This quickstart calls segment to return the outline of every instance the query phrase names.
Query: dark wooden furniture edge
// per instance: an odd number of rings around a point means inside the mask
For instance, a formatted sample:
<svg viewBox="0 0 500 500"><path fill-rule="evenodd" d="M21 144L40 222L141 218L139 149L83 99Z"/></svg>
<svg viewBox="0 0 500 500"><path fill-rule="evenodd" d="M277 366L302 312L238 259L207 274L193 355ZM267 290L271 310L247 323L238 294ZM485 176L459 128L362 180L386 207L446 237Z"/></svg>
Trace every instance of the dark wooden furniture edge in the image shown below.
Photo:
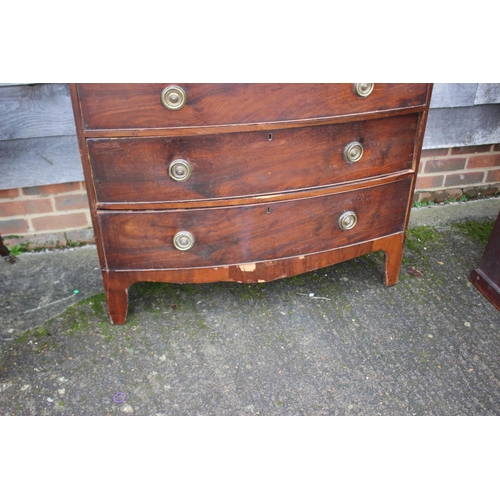
<svg viewBox="0 0 500 500"><path fill-rule="evenodd" d="M481 260L479 266L470 273L469 279L474 286L500 311L500 212L493 227L492 233L485 249Z"/></svg>
<svg viewBox="0 0 500 500"><path fill-rule="evenodd" d="M10 253L7 247L4 245L3 240L1 234L0 237L0 255L6 257L10 255Z"/></svg>
<svg viewBox="0 0 500 500"><path fill-rule="evenodd" d="M469 278L473 285L500 311L500 288L493 283L489 278L482 273L480 269L474 269L471 273Z"/></svg>

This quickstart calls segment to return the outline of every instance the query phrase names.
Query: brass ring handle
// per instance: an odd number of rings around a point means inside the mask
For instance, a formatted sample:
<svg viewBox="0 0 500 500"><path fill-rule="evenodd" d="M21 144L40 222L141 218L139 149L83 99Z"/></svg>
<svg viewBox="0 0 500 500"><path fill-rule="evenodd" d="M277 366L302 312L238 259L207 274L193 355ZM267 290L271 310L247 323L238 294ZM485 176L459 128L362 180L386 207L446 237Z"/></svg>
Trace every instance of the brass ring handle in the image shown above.
<svg viewBox="0 0 500 500"><path fill-rule="evenodd" d="M191 176L192 168L189 162L185 160L181 159L176 159L170 163L169 168L169 175L171 179L180 182L187 180Z"/></svg>
<svg viewBox="0 0 500 500"><path fill-rule="evenodd" d="M186 251L190 249L194 246L195 240L194 236L190 232L186 231L180 231L174 236L173 241L175 248L182 251Z"/></svg>
<svg viewBox="0 0 500 500"><path fill-rule="evenodd" d="M186 92L180 86L173 85L164 89L161 94L161 101L164 107L171 110L179 110L185 105L187 98Z"/></svg>
<svg viewBox="0 0 500 500"><path fill-rule="evenodd" d="M344 152L344 158L347 162L352 163L359 161L363 155L364 149L362 145L358 142L352 142L345 147Z"/></svg>
<svg viewBox="0 0 500 500"><path fill-rule="evenodd" d="M342 230L348 230L353 229L357 222L357 218L356 214L352 211L347 211L340 216L339 221L339 225Z"/></svg>
<svg viewBox="0 0 500 500"><path fill-rule="evenodd" d="M372 83L356 83L354 87L355 93L360 97L365 98L369 96L372 92L374 88L374 84Z"/></svg>

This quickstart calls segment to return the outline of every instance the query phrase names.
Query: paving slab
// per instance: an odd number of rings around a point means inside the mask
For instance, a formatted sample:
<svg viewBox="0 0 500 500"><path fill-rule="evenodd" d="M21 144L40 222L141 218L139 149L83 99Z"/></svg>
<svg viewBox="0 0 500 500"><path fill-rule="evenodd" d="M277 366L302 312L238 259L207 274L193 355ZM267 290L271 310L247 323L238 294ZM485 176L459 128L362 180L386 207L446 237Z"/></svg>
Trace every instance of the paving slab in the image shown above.
<svg viewBox="0 0 500 500"><path fill-rule="evenodd" d="M258 285L220 283L197 285L167 284L134 284L130 289L129 315L126 325L111 325L108 320L95 247L21 255L15 264L0 262L1 339L0 344L0 415L430 415L500 415L500 314L468 281L469 272L478 264L485 246L453 225L461 220L494 221L500 208L498 199L479 204L467 203L413 210L399 283L391 288L383 286L383 254L376 253L307 274ZM416 268L421 276L406 271Z"/></svg>

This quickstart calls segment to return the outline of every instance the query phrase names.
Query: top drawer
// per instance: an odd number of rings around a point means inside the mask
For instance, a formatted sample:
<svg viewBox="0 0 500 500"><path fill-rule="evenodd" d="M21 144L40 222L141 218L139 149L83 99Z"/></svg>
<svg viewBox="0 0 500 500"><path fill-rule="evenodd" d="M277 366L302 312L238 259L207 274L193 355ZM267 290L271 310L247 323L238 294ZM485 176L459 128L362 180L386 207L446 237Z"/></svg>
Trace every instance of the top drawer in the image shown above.
<svg viewBox="0 0 500 500"><path fill-rule="evenodd" d="M261 123L335 117L425 105L428 84L375 84L370 94L361 98L356 92L354 84L175 84L182 92L175 93L171 103L162 104L162 93L171 84L77 84L85 130L203 127L221 125ZM178 106L183 98L185 92L185 104L178 109L167 109L169 105Z"/></svg>

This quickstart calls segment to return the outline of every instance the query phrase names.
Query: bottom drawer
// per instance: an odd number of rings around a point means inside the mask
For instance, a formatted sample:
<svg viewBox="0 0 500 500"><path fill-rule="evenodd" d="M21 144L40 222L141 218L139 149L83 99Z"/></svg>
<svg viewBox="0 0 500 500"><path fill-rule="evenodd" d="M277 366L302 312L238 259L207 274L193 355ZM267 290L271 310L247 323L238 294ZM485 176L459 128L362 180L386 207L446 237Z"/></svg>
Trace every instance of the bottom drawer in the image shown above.
<svg viewBox="0 0 500 500"><path fill-rule="evenodd" d="M107 265L110 270L154 269L166 269L219 266L263 261L315 253L392 234L403 230L411 183L410 177L387 184L346 192L288 201L242 206L198 209L145 211L141 212L98 212ZM339 219L348 212L353 212L358 220L352 229L341 229ZM173 241L180 232L177 244L180 248L193 244L189 249L177 249ZM352 217L347 217L347 224L354 222Z"/></svg>

